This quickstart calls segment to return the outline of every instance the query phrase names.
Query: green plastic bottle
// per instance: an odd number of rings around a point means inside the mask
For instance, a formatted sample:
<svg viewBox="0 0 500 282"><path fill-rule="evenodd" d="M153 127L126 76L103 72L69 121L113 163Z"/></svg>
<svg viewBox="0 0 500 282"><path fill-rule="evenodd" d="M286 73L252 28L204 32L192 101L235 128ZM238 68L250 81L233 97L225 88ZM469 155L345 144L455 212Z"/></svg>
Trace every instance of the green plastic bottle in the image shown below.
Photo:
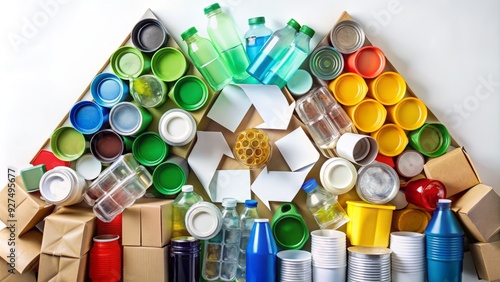
<svg viewBox="0 0 500 282"><path fill-rule="evenodd" d="M210 40L209 40L198 35L198 30L194 27L192 27L181 34L181 38L185 41L188 47L188 54L196 67L214 90L220 90L232 81L232 74Z"/></svg>
<svg viewBox="0 0 500 282"><path fill-rule="evenodd" d="M182 188L182 192L177 196L173 203L173 223L172 238L180 236L191 236L187 230L185 224L185 216L188 209L194 204L203 200L201 196L195 193L192 185L184 185Z"/></svg>
<svg viewBox="0 0 500 282"><path fill-rule="evenodd" d="M285 86L288 81L305 60L310 52L310 41L315 32L314 30L304 24L300 29L299 33L296 35L288 50L282 57L278 59L278 63L273 66L268 73L262 82L267 85L276 85L282 88Z"/></svg>
<svg viewBox="0 0 500 282"><path fill-rule="evenodd" d="M231 17L222 11L218 2L204 8L204 12L208 19L207 33L217 49L222 56L228 67L232 73L234 80L245 80L249 75L246 70L250 63L242 41L237 31L234 23Z"/></svg>

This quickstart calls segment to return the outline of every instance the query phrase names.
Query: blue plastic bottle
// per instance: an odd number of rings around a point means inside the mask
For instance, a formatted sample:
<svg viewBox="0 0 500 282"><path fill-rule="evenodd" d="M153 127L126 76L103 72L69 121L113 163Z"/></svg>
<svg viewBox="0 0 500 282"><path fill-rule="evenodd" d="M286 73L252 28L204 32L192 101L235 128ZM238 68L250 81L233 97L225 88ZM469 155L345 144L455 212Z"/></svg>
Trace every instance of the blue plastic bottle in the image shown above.
<svg viewBox="0 0 500 282"><path fill-rule="evenodd" d="M244 35L246 46L246 51L251 63L253 61L266 42L270 37L272 33L272 30L265 26L265 17L257 17L248 19L249 29Z"/></svg>
<svg viewBox="0 0 500 282"><path fill-rule="evenodd" d="M252 76L261 82L262 82L265 76L274 64L278 61L281 56L285 54L300 28L300 25L293 19L291 19L284 28L275 31L272 35L266 42L255 58L251 63L247 69L247 72Z"/></svg>
<svg viewBox="0 0 500 282"><path fill-rule="evenodd" d="M464 233L458 221L450 208L451 204L451 200L445 199L440 199L437 204L437 208L432 217L425 230L426 240L427 277L427 282L440 282L444 281L451 282L458 282L462 281L463 260L463 255Z"/></svg>
<svg viewBox="0 0 500 282"><path fill-rule="evenodd" d="M277 248L268 219L255 219L253 228L251 233L249 239L246 251L246 282L276 282L276 260Z"/></svg>
<svg viewBox="0 0 500 282"><path fill-rule="evenodd" d="M310 40L316 31L305 25L301 27L299 34L298 33L285 54L279 58L277 63L273 65L262 81L265 85L276 85L282 89L295 72L305 60L309 54L310 50Z"/></svg>

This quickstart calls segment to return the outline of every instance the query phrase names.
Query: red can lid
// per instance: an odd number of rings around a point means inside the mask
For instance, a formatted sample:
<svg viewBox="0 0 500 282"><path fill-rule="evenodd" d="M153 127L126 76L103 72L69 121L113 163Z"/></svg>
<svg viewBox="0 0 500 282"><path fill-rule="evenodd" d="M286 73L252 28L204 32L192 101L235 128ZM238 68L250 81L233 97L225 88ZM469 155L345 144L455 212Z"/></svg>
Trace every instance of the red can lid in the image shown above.
<svg viewBox="0 0 500 282"><path fill-rule="evenodd" d="M63 166L70 167L71 163L68 161L64 161L60 160L51 152L47 150L41 149L35 157L30 163L34 166L41 164L45 164L46 166L46 170L48 171L58 166Z"/></svg>

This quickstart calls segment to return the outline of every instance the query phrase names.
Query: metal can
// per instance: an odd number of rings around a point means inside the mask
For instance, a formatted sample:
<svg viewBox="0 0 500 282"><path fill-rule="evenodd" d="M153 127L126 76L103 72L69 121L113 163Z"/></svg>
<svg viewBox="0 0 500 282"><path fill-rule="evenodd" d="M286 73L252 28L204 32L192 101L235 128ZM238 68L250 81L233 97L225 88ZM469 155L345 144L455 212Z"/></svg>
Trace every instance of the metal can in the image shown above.
<svg viewBox="0 0 500 282"><path fill-rule="evenodd" d="M365 37L364 31L358 23L354 21L350 20L346 20L337 23L331 31L330 34L330 41L333 46L341 53L346 54L350 54L355 52L359 49L364 45Z"/></svg>
<svg viewBox="0 0 500 282"><path fill-rule="evenodd" d="M334 48L330 46L322 46L313 51L310 57L309 62L309 67L314 76L320 79L328 81L333 79L340 75L344 67L344 60L342 55Z"/></svg>

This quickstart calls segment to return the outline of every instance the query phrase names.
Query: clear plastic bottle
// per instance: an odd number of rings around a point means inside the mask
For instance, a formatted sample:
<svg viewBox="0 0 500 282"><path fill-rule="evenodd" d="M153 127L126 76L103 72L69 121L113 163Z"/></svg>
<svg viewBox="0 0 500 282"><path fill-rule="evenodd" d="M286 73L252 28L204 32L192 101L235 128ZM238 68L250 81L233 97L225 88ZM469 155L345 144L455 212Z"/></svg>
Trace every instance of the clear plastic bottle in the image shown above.
<svg viewBox="0 0 500 282"><path fill-rule="evenodd" d="M234 79L241 80L248 78L248 73L245 71L249 64L249 60L239 34L231 17L222 11L218 2L204 8L204 12L208 19L207 33L224 60L225 60L226 64L232 73Z"/></svg>
<svg viewBox="0 0 500 282"><path fill-rule="evenodd" d="M266 42L270 37L273 31L266 26L265 25L265 17L256 17L248 19L249 26L249 30L244 35L246 46L246 51L251 63L253 61Z"/></svg>
<svg viewBox="0 0 500 282"><path fill-rule="evenodd" d="M206 80L213 90L220 90L232 81L232 74L222 58L211 41L198 35L198 30L194 27L192 27L181 34L181 38L185 41L188 47L188 54L197 68Z"/></svg>
<svg viewBox="0 0 500 282"><path fill-rule="evenodd" d="M177 196L173 203L173 223L172 238L180 236L191 236L189 232L187 231L185 223L185 219L186 213L191 206L198 202L203 201L202 197L194 192L192 185L184 185L182 188L182 192Z"/></svg>
<svg viewBox="0 0 500 282"><path fill-rule="evenodd" d="M330 193L317 183L316 178L311 178L302 185L302 189L307 193L306 205L311 213L312 213L317 223L321 229L329 228L330 229L336 229L349 221L347 214L337 200L337 196Z"/></svg>
<svg viewBox="0 0 500 282"><path fill-rule="evenodd" d="M274 32L264 45L247 69L248 73L261 82L262 82L266 74L271 68L288 49L300 28L300 26L294 19L290 19L285 27Z"/></svg>
<svg viewBox="0 0 500 282"><path fill-rule="evenodd" d="M254 223L255 219L259 218L259 215L257 209L258 202L255 200L245 200L245 207L240 216L241 239L240 240L240 251L239 255L237 277L237 281L240 282L246 281L246 249L248 242Z"/></svg>
<svg viewBox="0 0 500 282"><path fill-rule="evenodd" d="M310 51L310 41L316 31L305 25L301 27L299 34L298 33L285 54L279 58L277 63L273 65L262 81L265 85L276 85L283 88L294 73L306 59Z"/></svg>

